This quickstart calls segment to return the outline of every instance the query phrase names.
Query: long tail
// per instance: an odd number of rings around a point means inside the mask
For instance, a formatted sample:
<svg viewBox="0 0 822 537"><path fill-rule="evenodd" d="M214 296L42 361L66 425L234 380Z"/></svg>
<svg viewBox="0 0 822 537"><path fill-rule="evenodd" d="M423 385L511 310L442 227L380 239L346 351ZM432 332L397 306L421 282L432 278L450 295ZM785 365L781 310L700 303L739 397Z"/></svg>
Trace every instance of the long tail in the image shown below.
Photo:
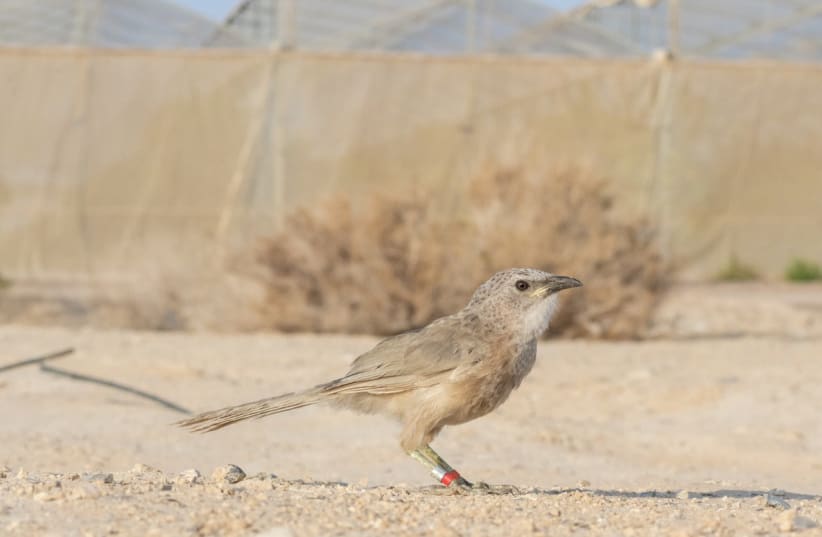
<svg viewBox="0 0 822 537"><path fill-rule="evenodd" d="M380 368L351 374L300 392L285 394L248 403L207 412L176 423L178 425L197 432L210 432L243 420L263 417L311 405L325 400L334 399L338 396L367 393L374 395L388 395L406 391L424 385L417 376L409 375L387 376ZM430 377L429 382L436 377Z"/></svg>
<svg viewBox="0 0 822 537"><path fill-rule="evenodd" d="M200 414L188 419L177 422L175 424L197 432L210 432L247 419L264 417L270 415L288 411L315 404L331 395L320 387L316 387L297 393L289 393L248 403L216 410Z"/></svg>

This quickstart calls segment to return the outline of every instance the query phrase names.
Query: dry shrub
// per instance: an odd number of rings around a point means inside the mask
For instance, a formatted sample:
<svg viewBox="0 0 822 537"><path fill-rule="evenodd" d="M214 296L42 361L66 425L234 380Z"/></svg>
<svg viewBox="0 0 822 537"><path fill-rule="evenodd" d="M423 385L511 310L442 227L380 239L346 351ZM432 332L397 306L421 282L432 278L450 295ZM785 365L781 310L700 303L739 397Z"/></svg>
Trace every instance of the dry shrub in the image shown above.
<svg viewBox="0 0 822 537"><path fill-rule="evenodd" d="M464 305L477 285L498 269L526 266L578 277L586 283L584 288L565 293L565 305L551 332L565 335L610 338L635 338L643 335L663 282L663 270L651 226L643 221L627 221L615 215L604 181L581 168L567 168L553 173L529 176L519 171L495 172L474 180L455 208L422 196L377 196L358 211L345 199L334 199L291 214L282 232L264 242L258 258L263 270L266 295L262 312L266 327L287 331L344 332L389 334L424 325L436 317L456 311Z"/></svg>
<svg viewBox="0 0 822 537"><path fill-rule="evenodd" d="M312 209L302 209L290 216L285 226L286 231L266 241L259 258L265 268L266 298L263 316L272 328L288 331L391 333L427 323L431 319L449 312L452 301L437 297L444 284L441 277L447 246L435 238L436 225L431 209L419 200L390 199L380 198L372 200L366 211L355 212L348 201L341 199L331 200Z"/></svg>

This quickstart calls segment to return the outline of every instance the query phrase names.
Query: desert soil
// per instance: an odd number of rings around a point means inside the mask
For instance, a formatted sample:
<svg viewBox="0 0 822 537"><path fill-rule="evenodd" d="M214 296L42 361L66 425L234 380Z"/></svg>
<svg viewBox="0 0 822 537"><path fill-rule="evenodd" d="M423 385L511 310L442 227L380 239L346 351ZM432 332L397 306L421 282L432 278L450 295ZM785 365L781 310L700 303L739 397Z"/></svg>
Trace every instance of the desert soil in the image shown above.
<svg viewBox="0 0 822 537"><path fill-rule="evenodd" d="M489 490L458 494L435 485L424 469L398 449L398 426L387 420L318 406L243 424L205 435L190 434L169 424L184 415L137 395L43 371L33 365L0 373L0 535L459 535L775 535L785 531L822 536L822 340L744 337L639 343L543 342L536 368L505 405L487 417L443 432L433 446L469 479L491 483ZM350 361L377 341L372 337L184 334L39 328L8 325L0 328L0 366L70 345L77 352L51 363L53 367L129 385L196 412L246 401L323 382L343 373ZM235 472L224 475L226 464L239 465L247 477Z"/></svg>

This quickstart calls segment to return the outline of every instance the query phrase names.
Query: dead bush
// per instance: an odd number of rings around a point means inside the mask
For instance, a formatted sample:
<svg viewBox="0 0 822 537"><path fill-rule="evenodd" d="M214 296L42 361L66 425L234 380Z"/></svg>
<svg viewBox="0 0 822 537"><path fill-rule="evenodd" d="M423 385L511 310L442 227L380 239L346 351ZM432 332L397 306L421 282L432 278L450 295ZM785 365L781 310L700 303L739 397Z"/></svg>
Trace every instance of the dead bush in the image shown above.
<svg viewBox="0 0 822 537"><path fill-rule="evenodd" d="M377 196L357 211L346 199L333 199L290 214L282 232L264 241L258 256L266 295L261 313L266 327L286 331L341 332L389 334L424 325L436 317L456 311L464 305L477 285L495 271L522 265L579 277L586 287L568 294L551 333L602 338L641 338L663 284L663 272L651 225L643 221L629 221L616 217L604 181L581 168L568 168L551 173L530 176L520 171L498 171L476 179L456 207L445 207L426 196Z"/></svg>

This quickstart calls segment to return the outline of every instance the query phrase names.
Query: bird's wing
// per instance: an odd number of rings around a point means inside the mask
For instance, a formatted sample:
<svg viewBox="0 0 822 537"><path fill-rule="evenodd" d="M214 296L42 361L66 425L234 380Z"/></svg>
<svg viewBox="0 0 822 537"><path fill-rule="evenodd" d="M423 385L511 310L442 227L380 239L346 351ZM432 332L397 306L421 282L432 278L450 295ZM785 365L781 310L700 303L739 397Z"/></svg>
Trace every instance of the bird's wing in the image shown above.
<svg viewBox="0 0 822 537"><path fill-rule="evenodd" d="M348 375L322 386L328 392L363 393L395 393L437 382L436 378L455 369L466 360L470 360L472 354L477 344L459 325L448 318L419 330L403 333L382 341L371 350L358 357L353 363Z"/></svg>

